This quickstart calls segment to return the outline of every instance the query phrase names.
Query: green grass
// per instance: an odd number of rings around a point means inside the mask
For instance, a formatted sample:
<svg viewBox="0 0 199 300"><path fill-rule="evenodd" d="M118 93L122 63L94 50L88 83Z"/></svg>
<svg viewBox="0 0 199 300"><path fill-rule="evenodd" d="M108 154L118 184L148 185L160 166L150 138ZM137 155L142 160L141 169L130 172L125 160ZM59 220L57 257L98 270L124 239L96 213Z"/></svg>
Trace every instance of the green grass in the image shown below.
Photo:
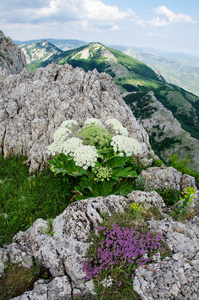
<svg viewBox="0 0 199 300"><path fill-rule="evenodd" d="M25 157L12 157L5 160L1 154L0 159L0 245L11 242L12 237L20 230L24 231L28 229L37 218L42 218L47 219L54 218L62 212L68 205L72 196L70 192L75 184L66 176L56 176L47 168L41 173L29 174L28 167L25 163Z"/></svg>
<svg viewBox="0 0 199 300"><path fill-rule="evenodd" d="M35 281L36 281L40 278L48 280L49 280L53 277L49 274L48 270L43 269L39 264L35 262L34 266L30 269L20 266L17 264L13 264L9 261L6 266L6 269L4 275L0 280L0 299L3 300L11 299L11 298L19 296L25 292L25 291L33 289L33 285Z"/></svg>

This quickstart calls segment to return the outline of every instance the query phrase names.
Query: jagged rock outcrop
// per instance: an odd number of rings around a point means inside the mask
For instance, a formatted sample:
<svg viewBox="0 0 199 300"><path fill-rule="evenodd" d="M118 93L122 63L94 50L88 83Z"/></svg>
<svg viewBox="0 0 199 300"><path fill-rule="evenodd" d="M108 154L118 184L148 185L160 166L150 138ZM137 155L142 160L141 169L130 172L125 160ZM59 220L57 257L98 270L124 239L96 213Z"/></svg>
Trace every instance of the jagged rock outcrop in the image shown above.
<svg viewBox="0 0 199 300"><path fill-rule="evenodd" d="M46 148L53 140L53 135L55 131L65 119L76 119L81 125L89 117L100 118L103 122L109 118L117 118L128 130L130 135L139 141L142 145L142 154L140 157L145 164L149 164L153 160L149 160L149 152L148 148L150 147L148 135L141 125L137 122L131 110L124 102L117 89L111 76L105 73L99 73L95 70L86 72L79 68L73 69L70 65L58 66L51 64L45 68L41 68L36 71L35 75L31 74L25 68L20 74L10 76L0 82L0 146L5 157L13 153L18 153L28 157L31 170L40 168L49 158L46 153Z"/></svg>
<svg viewBox="0 0 199 300"><path fill-rule="evenodd" d="M17 262L26 267L31 267L34 260L39 261L44 267L48 269L53 277L60 281L60 277L65 281L70 282L70 286L63 296L68 297L72 294L79 291L79 294L86 294L91 293L93 289L93 281L85 282L84 278L85 274L83 270L82 263L85 259L87 249L89 245L88 241L91 229L97 230L98 226L103 220L101 216L102 213L107 213L111 216L113 213L123 209L128 203L127 199L122 196L116 196L112 195L108 197L103 197L91 198L73 203L66 208L63 213L54 219L52 223L52 227L53 235L48 234L48 222L42 219L36 220L32 226L25 232L19 232L13 239L12 243L0 251L0 262L5 263L8 258L13 262ZM42 290L46 291L45 295L48 293L47 282L43 282ZM27 292L30 294L35 293L34 289L33 292ZM43 299L56 299L48 297ZM22 298L17 299L29 299L28 297ZM3 271L3 264L1 270Z"/></svg>
<svg viewBox="0 0 199 300"><path fill-rule="evenodd" d="M84 277L85 274L82 267L82 263L85 259L86 251L89 245L88 240L91 228L97 231L98 226L102 221L101 213L107 213L111 216L115 212L122 210L127 206L134 201L133 196L129 193L128 198L113 195L106 197L100 197L87 199L75 202L68 206L63 213L54 219L52 223L52 228L53 234L48 233L48 225L46 220L39 219L25 232L20 232L13 238L13 242L0 250L1 276L3 273L4 265L8 259L30 268L34 260L39 261L43 266L49 270L54 279L50 282L47 280L38 280L35 284L33 290L29 291L13 299L19 300L38 299L42 295L43 299L49 300L60 299L73 299L77 295L85 295L93 292L93 281L85 282ZM164 240L168 245L172 251L172 255L166 258L162 261L144 266L138 268L133 283L135 291L140 295L141 299L198 299L199 295L198 290L198 281L199 271L198 267L199 259L198 251L199 239L199 217L196 216L193 220L188 220L184 222L177 222L167 217L160 221L150 220L148 223L149 228L162 233ZM162 207L163 200L154 192L141 195L149 198L149 204L152 197L157 206Z"/></svg>
<svg viewBox="0 0 199 300"><path fill-rule="evenodd" d="M23 68L27 67L26 59L25 56L18 46L13 42L11 38L5 36L1 30L0 31L0 68L5 69L10 73L13 74L17 74L22 71Z"/></svg>

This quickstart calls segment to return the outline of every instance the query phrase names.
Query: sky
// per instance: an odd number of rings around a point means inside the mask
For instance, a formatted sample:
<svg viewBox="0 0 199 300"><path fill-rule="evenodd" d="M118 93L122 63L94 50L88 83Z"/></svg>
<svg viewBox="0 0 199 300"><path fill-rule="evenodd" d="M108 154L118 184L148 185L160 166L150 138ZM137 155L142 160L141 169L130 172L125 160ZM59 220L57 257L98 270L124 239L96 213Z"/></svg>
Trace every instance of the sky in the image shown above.
<svg viewBox="0 0 199 300"><path fill-rule="evenodd" d="M56 39L78 39L87 42L99 42L108 45L118 45L128 47L144 47L175 52L180 52L194 54L199 56L199 0L98 0L0 0L0 29L8 36L15 40L25 41L35 39L55 38Z"/></svg>

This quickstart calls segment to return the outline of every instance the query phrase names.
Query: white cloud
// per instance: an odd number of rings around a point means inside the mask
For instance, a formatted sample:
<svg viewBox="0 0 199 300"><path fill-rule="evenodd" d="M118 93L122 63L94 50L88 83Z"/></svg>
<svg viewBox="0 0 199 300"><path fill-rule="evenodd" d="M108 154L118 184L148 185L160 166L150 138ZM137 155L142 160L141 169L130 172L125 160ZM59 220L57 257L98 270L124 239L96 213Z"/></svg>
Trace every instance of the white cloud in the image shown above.
<svg viewBox="0 0 199 300"><path fill-rule="evenodd" d="M113 25L112 28L112 30L116 31L120 30L120 27L117 25Z"/></svg>
<svg viewBox="0 0 199 300"><path fill-rule="evenodd" d="M161 38L163 36L158 34L157 34L153 32L148 32L147 34L148 36Z"/></svg>
<svg viewBox="0 0 199 300"><path fill-rule="evenodd" d="M127 18L135 14L130 8L126 11L120 11L118 7L104 4L101 0L47 0L43 1L43 6L41 0L36 0L36 4L31 0L32 6L30 4L30 0L26 1L22 0L18 1L18 5L16 5L16 1L12 0L8 0L9 5L6 6L5 1L4 5L0 4L0 19L6 19L10 22L23 22L44 22L47 20L51 21L58 20L61 22L64 22L72 20L78 21L79 20L83 20L101 22L115 22L124 20Z"/></svg>
<svg viewBox="0 0 199 300"><path fill-rule="evenodd" d="M174 13L165 6L160 6L155 9L154 10L155 13L163 16L165 18L156 17L149 23L155 26L160 27L166 26L175 23L196 23L190 16L182 13L176 14Z"/></svg>
<svg viewBox="0 0 199 300"><path fill-rule="evenodd" d="M12 0L2 1L0 0L0 23L5 26L5 25L16 24L16 26L26 26L27 24L38 25L36 24L44 25L49 24L49 28L53 24L61 25L65 26L66 23L71 25L78 30L78 29L90 31L98 31L109 29L114 31L121 30L126 26L131 26L133 25L144 28L153 27L164 27L171 24L183 22L184 23L196 23L190 16L182 13L176 14L171 11L165 6L160 6L153 10L154 13L160 16L155 16L152 20L148 20L140 18L132 9L128 9L125 11L121 11L116 5L107 5L103 3L103 0L29 0Z"/></svg>
<svg viewBox="0 0 199 300"><path fill-rule="evenodd" d="M169 21L165 19L161 19L160 17L155 17L157 18L153 18L153 20L148 22L150 24L156 27L164 27L170 25L170 22Z"/></svg>

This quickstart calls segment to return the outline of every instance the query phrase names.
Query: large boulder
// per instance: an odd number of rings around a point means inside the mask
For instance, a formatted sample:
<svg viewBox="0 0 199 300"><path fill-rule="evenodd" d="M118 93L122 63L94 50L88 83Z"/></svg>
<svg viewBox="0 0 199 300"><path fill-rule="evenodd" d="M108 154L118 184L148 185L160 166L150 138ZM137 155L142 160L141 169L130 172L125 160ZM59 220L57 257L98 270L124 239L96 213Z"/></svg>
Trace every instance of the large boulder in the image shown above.
<svg viewBox="0 0 199 300"><path fill-rule="evenodd" d="M53 135L55 131L65 119L75 119L82 125L87 118L94 117L102 120L103 122L109 118L117 118L128 130L130 136L138 140L142 145L142 152L140 158L144 164L148 164L152 161L149 158L149 138L142 126L138 124L130 108L126 105L118 91L111 76L105 73L99 73L95 70L86 72L82 69L78 68L73 69L70 65L58 66L51 64L45 68L41 68L36 71L35 75L29 73L29 71L24 69L20 74L9 76L0 82L0 146L5 157L11 154L22 154L27 157L30 164L30 170L37 169L41 167L49 158L46 153L46 148L53 140Z"/></svg>
<svg viewBox="0 0 199 300"><path fill-rule="evenodd" d="M169 167L163 166L161 167L151 167L147 169L142 171L138 178L136 179L137 185L138 185L143 188L147 191L158 190L162 190L171 189L181 191L185 188L190 187L188 186L194 187L197 191L197 188L195 182L195 178L186 174L183 175L183 174L172 167Z"/></svg>
<svg viewBox="0 0 199 300"><path fill-rule="evenodd" d="M0 250L0 265L2 277L6 262L9 258L12 262L17 263L25 267L30 268L35 260L39 262L44 268L48 269L51 275L57 279L57 284L60 285L60 281L70 283L70 288L67 288L65 296L71 296L71 290L84 294L93 293L93 286L92 282L85 282L84 278L85 274L83 270L82 263L85 259L87 249L89 245L88 241L92 228L97 232L98 226L102 221L101 213L107 213L111 216L115 212L123 210L128 204L127 199L122 196L117 196L113 195L108 197L102 197L92 198L73 203L66 208L63 213L54 219L52 223L52 235L48 230L48 222L42 219L36 220L32 226L25 232L20 232L13 238L13 242ZM36 291L41 290L47 293L47 290L51 289L51 285L47 288L47 282L36 284ZM26 300L30 298L18 298ZM34 291L27 293L36 293ZM62 284L61 289L62 292Z"/></svg>

